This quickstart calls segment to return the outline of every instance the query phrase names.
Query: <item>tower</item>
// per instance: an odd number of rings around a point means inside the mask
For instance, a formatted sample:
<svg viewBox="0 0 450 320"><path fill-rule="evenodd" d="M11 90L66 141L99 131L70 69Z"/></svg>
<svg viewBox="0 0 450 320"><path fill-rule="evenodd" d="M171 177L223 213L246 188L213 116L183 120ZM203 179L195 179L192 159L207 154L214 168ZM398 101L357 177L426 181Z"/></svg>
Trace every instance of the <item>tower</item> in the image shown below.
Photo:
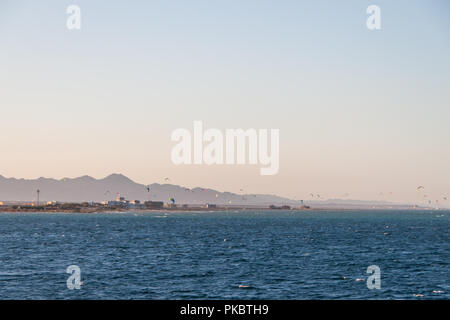
<svg viewBox="0 0 450 320"><path fill-rule="evenodd" d="M37 189L37 206L39 206L39 203L40 191L41 190Z"/></svg>

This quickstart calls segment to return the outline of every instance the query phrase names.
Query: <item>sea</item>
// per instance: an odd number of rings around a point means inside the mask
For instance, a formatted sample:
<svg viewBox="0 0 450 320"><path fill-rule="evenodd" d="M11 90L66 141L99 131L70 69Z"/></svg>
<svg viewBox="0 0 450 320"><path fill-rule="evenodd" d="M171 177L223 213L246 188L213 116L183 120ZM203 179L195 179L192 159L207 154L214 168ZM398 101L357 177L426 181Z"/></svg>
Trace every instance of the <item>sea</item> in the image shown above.
<svg viewBox="0 0 450 320"><path fill-rule="evenodd" d="M450 211L437 210L391 211L376 210L370 211L248 211L179 212L73 213L0 213L0 299L264 299L450 299L450 244L449 239Z"/></svg>

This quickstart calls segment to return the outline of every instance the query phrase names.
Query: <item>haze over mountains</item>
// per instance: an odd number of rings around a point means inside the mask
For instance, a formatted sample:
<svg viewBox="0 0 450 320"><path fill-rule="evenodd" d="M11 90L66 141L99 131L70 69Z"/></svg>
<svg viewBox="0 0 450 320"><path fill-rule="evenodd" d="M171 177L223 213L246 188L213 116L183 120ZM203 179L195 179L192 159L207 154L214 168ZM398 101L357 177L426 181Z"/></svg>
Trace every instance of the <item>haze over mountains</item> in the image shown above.
<svg viewBox="0 0 450 320"><path fill-rule="evenodd" d="M221 192L211 189L197 187L192 189L168 183L164 184L153 183L149 185L151 191L147 191L147 185L137 183L122 174L112 174L102 179L98 179L88 176L84 176L76 178L66 178L59 180L49 178L27 179L6 178L0 175L0 201L16 201L27 202L36 201L38 188L40 192L40 201L81 202L97 202L113 200L119 195L129 200L147 201L147 200L168 202L171 197L175 198L177 204L203 204L207 203L229 205L257 205L266 206L271 204L280 205L300 205L301 201L268 194L240 194L228 192ZM305 200L305 203L316 207L355 208L378 206L379 207L395 206L402 207L411 207L411 205L394 204L388 202L330 199L328 200Z"/></svg>
<svg viewBox="0 0 450 320"><path fill-rule="evenodd" d="M96 179L89 176L84 176L76 178L66 178L59 180L48 178L31 179L33 180L0 177L0 201L35 201L37 197L37 190L40 189L40 201L50 201L73 202L93 201L97 202L113 200L119 195L129 200L139 200L144 201L148 200L168 202L170 197L175 198L177 203L196 204L206 203L231 204L250 204L265 204L269 203L282 204L296 204L300 202L272 195L248 195L217 191L212 189L196 188L191 189L171 184L160 184L154 183L149 185L149 192L146 185L136 183L122 174L112 174L102 179Z"/></svg>

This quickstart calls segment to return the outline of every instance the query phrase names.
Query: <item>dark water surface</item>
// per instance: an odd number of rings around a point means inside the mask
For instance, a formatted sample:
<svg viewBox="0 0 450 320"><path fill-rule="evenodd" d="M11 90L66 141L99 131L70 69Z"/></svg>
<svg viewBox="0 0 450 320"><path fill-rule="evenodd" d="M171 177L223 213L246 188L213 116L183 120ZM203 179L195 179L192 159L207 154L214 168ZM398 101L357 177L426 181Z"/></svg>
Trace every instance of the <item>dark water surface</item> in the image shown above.
<svg viewBox="0 0 450 320"><path fill-rule="evenodd" d="M359 212L329 211L319 212L249 211L245 212L181 212L69 214L41 213L0 213L0 299L450 299L450 246L449 239L450 211L363 211ZM70 276L65 269L70 265L79 265L82 283L81 290L68 290L66 280ZM381 268L381 289L368 290L366 268L375 264Z"/></svg>

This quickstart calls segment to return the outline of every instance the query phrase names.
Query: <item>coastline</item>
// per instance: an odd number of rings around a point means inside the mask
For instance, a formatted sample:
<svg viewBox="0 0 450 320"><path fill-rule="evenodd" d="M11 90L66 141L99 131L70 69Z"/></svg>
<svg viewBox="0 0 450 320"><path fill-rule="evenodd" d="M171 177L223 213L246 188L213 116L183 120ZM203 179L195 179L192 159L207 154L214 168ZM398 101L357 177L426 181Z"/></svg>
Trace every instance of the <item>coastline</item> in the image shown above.
<svg viewBox="0 0 450 320"><path fill-rule="evenodd" d="M444 208L437 209L429 208L345 208L333 207L315 208L303 209L299 208L281 209L273 209L266 207L225 207L209 208L201 207L179 208L142 209L136 208L125 209L123 208L93 208L71 209L43 208L18 208L16 209L0 207L0 213L84 213L88 214L95 213L143 213L166 212L213 212L236 211L242 212L249 211L261 211L284 212L288 211L295 212L313 212L336 211L348 212L359 211L398 211L415 211L419 212L428 211L449 211L450 209Z"/></svg>

